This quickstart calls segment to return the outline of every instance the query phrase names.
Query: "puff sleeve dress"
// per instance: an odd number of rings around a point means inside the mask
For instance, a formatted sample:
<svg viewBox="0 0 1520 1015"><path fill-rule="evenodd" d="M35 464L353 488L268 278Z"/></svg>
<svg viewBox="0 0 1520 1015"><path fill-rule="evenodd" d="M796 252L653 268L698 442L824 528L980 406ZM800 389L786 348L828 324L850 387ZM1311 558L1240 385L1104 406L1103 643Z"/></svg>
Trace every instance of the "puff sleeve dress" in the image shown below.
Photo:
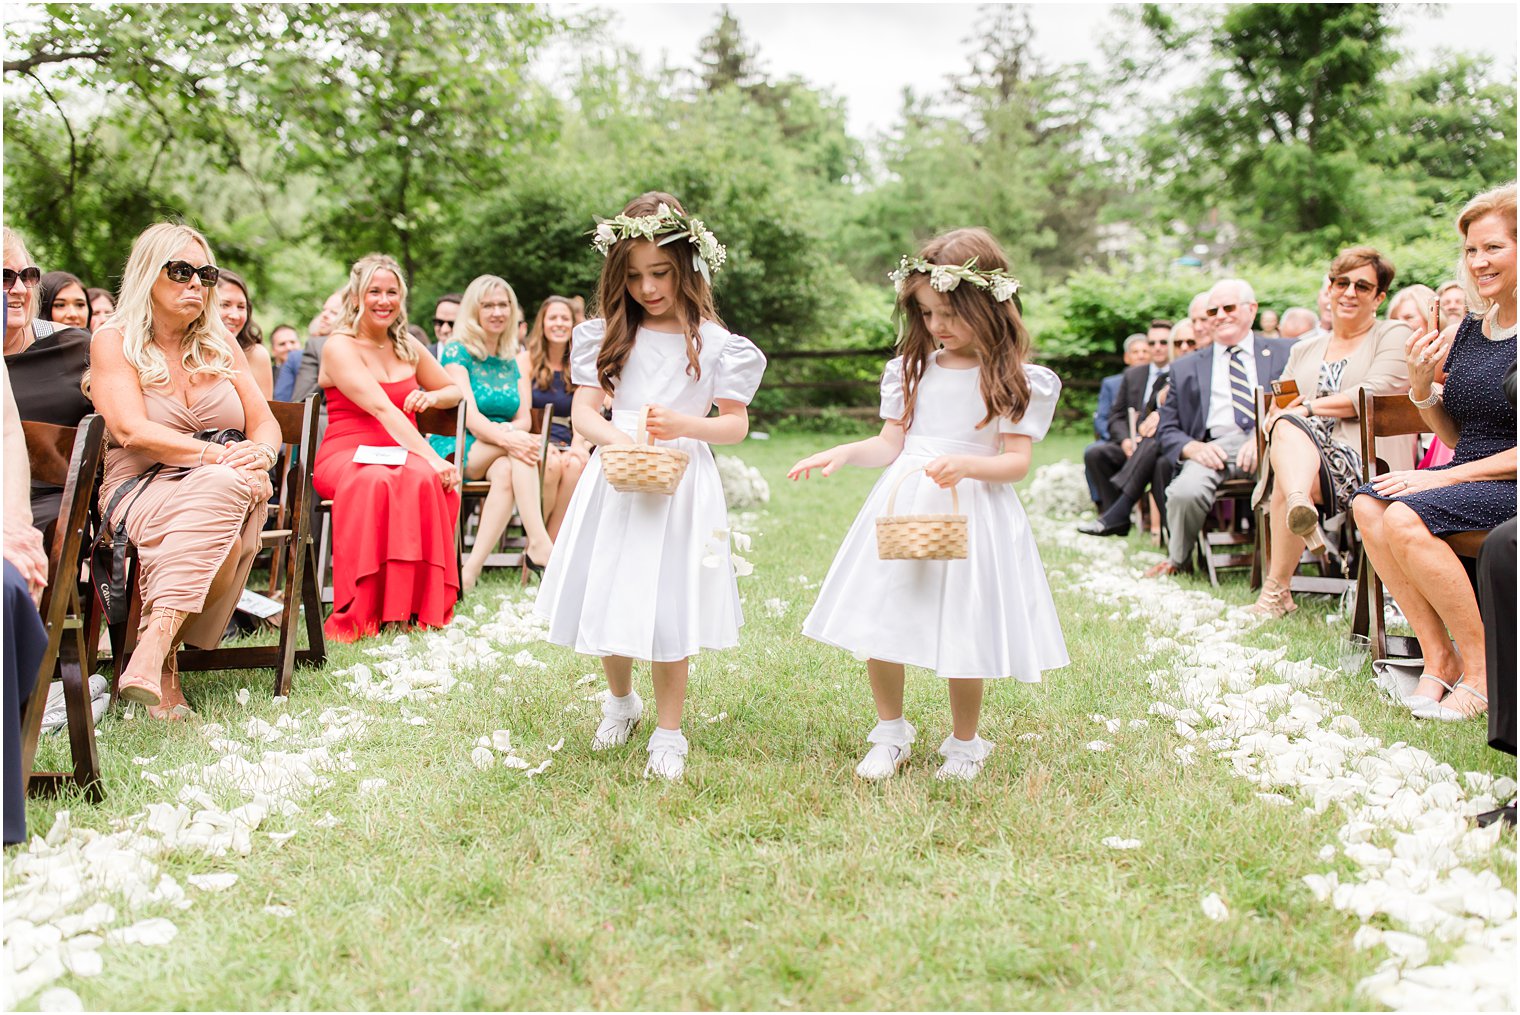
<svg viewBox="0 0 1520 1015"><path fill-rule="evenodd" d="M918 387L916 408L902 454L883 472L844 539L803 628L805 635L858 656L926 668L945 678L1010 678L1037 683L1043 671L1065 666L1069 661L1056 611L1030 524L1012 484L963 480L958 486L960 510L968 517L968 557L959 561L880 560L877 553L875 519L885 513L891 489L902 479L894 510L901 514L951 513L953 499L920 471L934 459L947 454L997 455L1003 433L1025 434L1038 442L1049 429L1062 384L1052 371L1035 365L1026 366L1032 397L1022 420L997 419L977 430L986 408L979 389L979 368L952 369L939 366L937 352L930 358ZM889 361L882 382L882 419L902 419L905 413L901 358Z"/></svg>
<svg viewBox="0 0 1520 1015"><path fill-rule="evenodd" d="M618 492L603 479L599 449L591 458L572 496L556 545L543 577L534 611L548 621L548 640L585 654L673 662L705 650L736 646L742 617L730 552L726 504L710 446L692 437L654 443L687 451L691 461L673 495ZM767 360L750 340L708 321L701 326L700 379L689 376L685 336L641 328L614 390L612 424L631 436L636 432L641 408L656 403L681 413L705 417L717 398L749 404L759 386ZM604 321L595 318L578 325L572 335L571 380L577 386L601 387L595 365L605 330Z"/></svg>

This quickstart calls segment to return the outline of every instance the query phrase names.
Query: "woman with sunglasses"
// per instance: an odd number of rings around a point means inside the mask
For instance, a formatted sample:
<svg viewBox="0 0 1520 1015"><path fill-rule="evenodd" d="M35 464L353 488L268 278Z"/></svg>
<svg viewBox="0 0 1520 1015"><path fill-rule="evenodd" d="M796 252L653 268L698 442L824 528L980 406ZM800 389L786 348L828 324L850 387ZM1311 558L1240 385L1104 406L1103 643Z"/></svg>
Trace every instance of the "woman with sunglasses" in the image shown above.
<svg viewBox="0 0 1520 1015"><path fill-rule="evenodd" d="M107 527L122 526L137 549L143 620L136 647L118 678L118 695L143 704L152 718L175 719L191 714L177 675L176 648L180 642L211 649L221 640L257 552L271 486L268 476L282 435L242 353L215 311L213 292L220 274L204 236L187 226L163 223L149 227L135 242L125 267L117 312L96 332L88 385L108 430L104 480L98 500Z"/></svg>
<svg viewBox="0 0 1520 1015"><path fill-rule="evenodd" d="M1384 395L1408 390L1405 344L1413 332L1404 321L1376 319L1395 274L1393 263L1371 247L1353 247L1338 254L1329 268L1331 333L1295 342L1281 377L1296 383L1298 393L1281 407L1273 406L1266 423L1268 449L1254 503L1269 495L1270 554L1260 597L1247 611L1277 619L1297 609L1288 586L1306 545L1315 552L1323 549L1320 520L1346 511L1360 482L1361 468L1357 391ZM1377 455L1396 468L1412 468L1416 446L1413 436L1379 438Z"/></svg>
<svg viewBox="0 0 1520 1015"><path fill-rule="evenodd" d="M4 228L4 281L6 304L4 355L21 420L74 428L94 408L80 387L89 365L90 333L77 328L63 326L37 317L43 273L32 262L21 237L11 229ZM49 543L60 507L63 488L34 482L32 489L33 522Z"/></svg>

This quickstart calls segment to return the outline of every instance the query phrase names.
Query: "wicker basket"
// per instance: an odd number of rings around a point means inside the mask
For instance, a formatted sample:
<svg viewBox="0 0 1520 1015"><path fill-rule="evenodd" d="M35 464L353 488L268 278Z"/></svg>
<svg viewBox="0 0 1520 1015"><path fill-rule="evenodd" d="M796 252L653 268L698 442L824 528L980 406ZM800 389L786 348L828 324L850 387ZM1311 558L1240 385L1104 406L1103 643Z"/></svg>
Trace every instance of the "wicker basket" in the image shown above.
<svg viewBox="0 0 1520 1015"><path fill-rule="evenodd" d="M653 493L669 495L675 491L687 467L689 456L686 452L648 443L647 422L649 407L645 406L641 412L634 445L609 445L599 451L604 476L614 489L627 493Z"/></svg>
<svg viewBox="0 0 1520 1015"><path fill-rule="evenodd" d="M920 469L905 472L892 487L884 515L875 519L879 558L885 560L957 560L967 558L968 526L967 517L959 512L958 492L951 486L953 514L913 515L895 515L895 501L902 483Z"/></svg>

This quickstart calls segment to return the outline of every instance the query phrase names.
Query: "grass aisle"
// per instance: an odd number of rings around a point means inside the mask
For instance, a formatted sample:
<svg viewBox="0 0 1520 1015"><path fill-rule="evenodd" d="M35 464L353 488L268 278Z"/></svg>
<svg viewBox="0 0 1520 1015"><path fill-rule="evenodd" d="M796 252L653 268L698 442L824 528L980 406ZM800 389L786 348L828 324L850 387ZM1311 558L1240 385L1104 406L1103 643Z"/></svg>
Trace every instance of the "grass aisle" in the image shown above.
<svg viewBox="0 0 1520 1015"><path fill-rule="evenodd" d="M874 718L862 663L801 637L799 628L839 541L877 473L854 469L793 487L783 471L821 439L781 437L741 449L772 485L772 502L754 526L753 575L739 580L747 617L739 649L697 657L685 725L692 747L684 786L641 780L651 716L624 751L591 754L595 661L543 644L500 646L505 662L471 673L446 696L404 706L354 698L333 671L373 657L339 646L326 672L299 672L293 697L282 707L264 697L262 673L190 678L199 713L241 738L249 720L348 704L377 720L351 743L353 771L335 771L298 814L272 816L254 835L252 854L213 859L174 853L157 861L176 880L213 870L237 873L237 884L183 909L149 906L133 916L169 916L180 932L160 948L106 946L102 974L61 978L91 1008L156 1009L634 1008L1329 1009L1365 1007L1352 988L1377 962L1350 944L1357 920L1315 901L1300 879L1328 868L1318 857L1341 819L1261 803L1253 786L1206 753L1190 768L1176 762L1177 736L1162 722L1107 737L1089 714L1142 719L1150 702L1143 627L1110 620L1109 609L1054 581L1073 664L1041 685L991 684L982 734L999 745L978 782L941 785L931 775L950 720L942 682L923 672L910 673L907 713L921 735L902 777L877 787L851 776ZM160 789L138 776L218 759L195 730L110 718L99 730L109 792L105 803L32 802L33 832L49 828L55 806L72 809L74 826L104 830L179 789L171 775ZM1453 728L1398 719L1360 680L1334 690L1372 734L1417 745L1461 770L1503 771L1475 725ZM1334 666L1341 635L1310 605L1263 640ZM543 773L471 764L476 738L506 728L524 760L553 762ZM1036 446L1038 462L1079 455L1081 441L1055 439ZM1215 924L1199 908L1209 891L1227 899L1233 917ZM1075 553L1042 547L1052 570L1080 563ZM1142 848L1119 852L1100 844L1108 836L1142 839ZM470 598L464 613L508 587L504 582ZM1123 742L1106 753L1084 747L1099 737ZM547 668L511 661L524 647ZM1243 581L1221 594L1245 603ZM647 669L635 677L651 706Z"/></svg>

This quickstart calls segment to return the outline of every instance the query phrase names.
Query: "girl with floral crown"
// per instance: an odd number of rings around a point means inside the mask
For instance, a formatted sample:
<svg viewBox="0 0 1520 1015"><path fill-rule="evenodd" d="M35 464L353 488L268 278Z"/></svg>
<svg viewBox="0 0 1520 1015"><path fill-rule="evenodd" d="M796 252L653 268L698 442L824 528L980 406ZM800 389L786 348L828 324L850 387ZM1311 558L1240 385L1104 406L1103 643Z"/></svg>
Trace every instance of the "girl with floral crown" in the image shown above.
<svg viewBox="0 0 1520 1015"><path fill-rule="evenodd" d="M749 433L747 407L764 375L765 357L752 342L727 330L714 310L710 279L726 257L723 246L669 194L652 191L632 200L617 217L599 223L593 243L606 256L597 293L599 316L575 327L571 341L572 423L597 448L574 490L537 599L536 611L549 621L548 640L602 658L609 693L591 747L599 751L625 744L642 717L643 704L632 684L633 660L650 660L657 714L645 775L680 779L688 746L681 731L689 658L701 650L736 646L742 617L729 546L725 500L709 444L738 444ZM645 410L650 442L687 452L690 461L674 493L619 492L604 479L601 452L610 446L631 444ZM606 394L612 397L610 422L600 414Z"/></svg>
<svg viewBox="0 0 1520 1015"><path fill-rule="evenodd" d="M1005 255L986 229L958 229L935 239L891 274L898 289L899 356L887 364L881 384L881 434L823 451L794 464L789 478L807 478L815 468L826 477L845 464L886 469L842 543L803 629L805 635L865 657L878 719L856 773L867 781L890 778L907 760L917 731L903 716L905 664L928 668L948 680L953 732L940 746L939 778L975 779L995 745L977 736L985 679L1008 678L1038 683L1042 671L1067 665L1068 656L1033 534L1013 487L1030 469L1033 442L1042 439L1051 423L1061 384L1052 371L1027 363L1031 344L1020 315L1017 280L1008 273ZM897 514L949 514L953 488L967 521L966 557L956 560L880 560L874 526L895 494Z"/></svg>

